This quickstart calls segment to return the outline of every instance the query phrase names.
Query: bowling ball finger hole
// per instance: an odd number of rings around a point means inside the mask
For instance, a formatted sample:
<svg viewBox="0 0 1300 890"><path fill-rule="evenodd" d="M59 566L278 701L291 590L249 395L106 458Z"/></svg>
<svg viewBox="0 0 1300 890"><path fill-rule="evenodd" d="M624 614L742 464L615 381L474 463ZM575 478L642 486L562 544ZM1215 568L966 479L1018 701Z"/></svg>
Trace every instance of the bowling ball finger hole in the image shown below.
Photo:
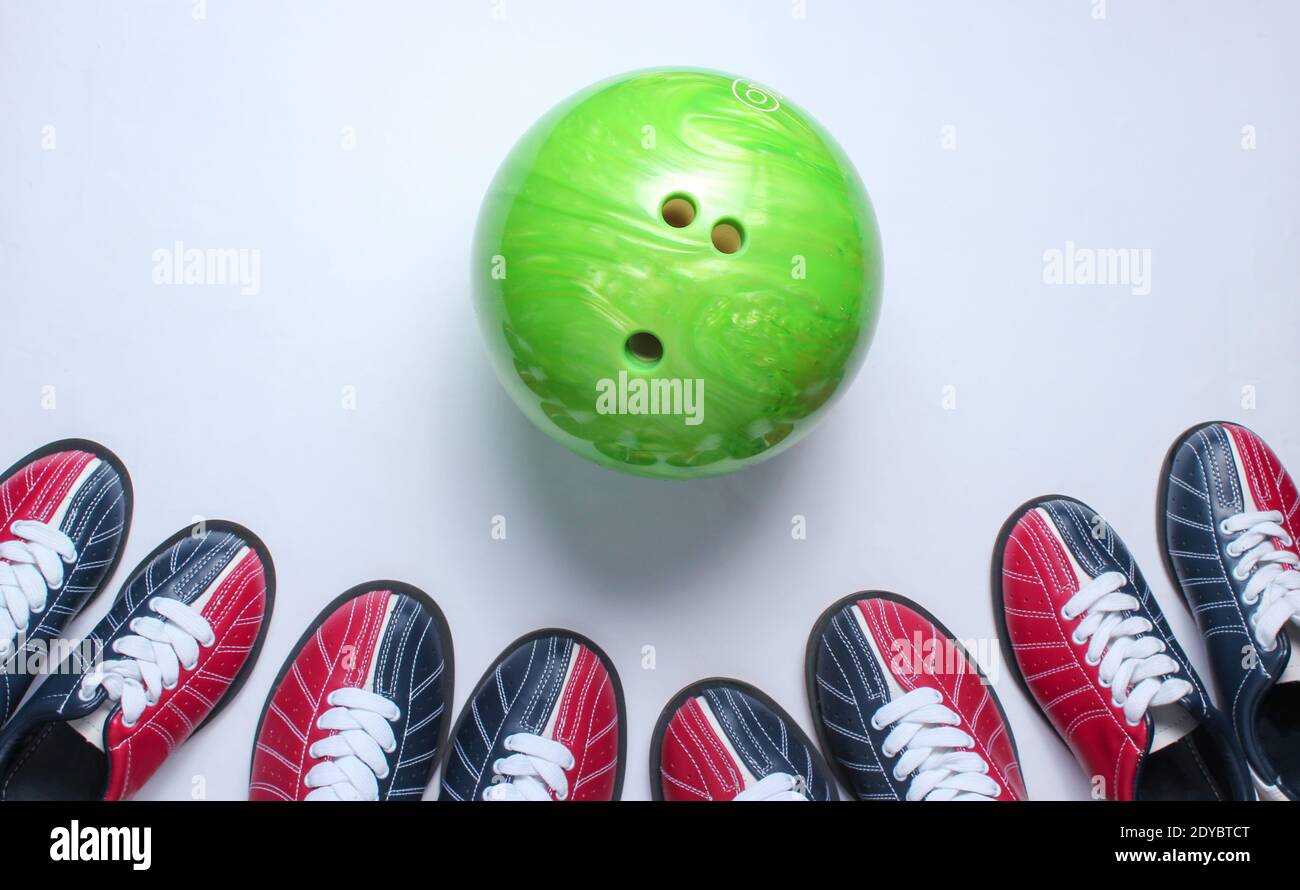
<svg viewBox="0 0 1300 890"><path fill-rule="evenodd" d="M669 196L662 206L661 211L664 221L669 225L675 228L684 228L688 226L694 221L697 211L694 203L688 197L681 195Z"/></svg>
<svg viewBox="0 0 1300 890"><path fill-rule="evenodd" d="M625 349L629 357L643 364L652 365L656 364L662 359L664 350L663 345L659 338L652 333L643 331L635 333L628 337L625 345Z"/></svg>
<svg viewBox="0 0 1300 890"><path fill-rule="evenodd" d="M733 220L724 220L716 224L712 232L712 243L718 251L724 254L735 254L741 249L744 243L744 232L739 223Z"/></svg>

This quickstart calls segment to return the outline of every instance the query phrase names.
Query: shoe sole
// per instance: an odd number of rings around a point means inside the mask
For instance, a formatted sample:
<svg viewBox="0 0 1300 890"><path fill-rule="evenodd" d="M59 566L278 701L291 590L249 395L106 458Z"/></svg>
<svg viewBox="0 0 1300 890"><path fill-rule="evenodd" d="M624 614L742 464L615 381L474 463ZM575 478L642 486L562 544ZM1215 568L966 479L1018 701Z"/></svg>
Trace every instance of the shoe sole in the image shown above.
<svg viewBox="0 0 1300 890"><path fill-rule="evenodd" d="M249 766L249 783L261 733L271 701L303 648L330 616L347 602L369 592L380 590L387 590L410 597L420 603L432 617L444 644L444 671L443 688L451 692L444 697L444 716L449 716L454 688L454 648L450 629L444 614L434 600L424 591L407 583L390 580L377 580L356 585L339 595L320 611L294 644L272 683L262 707L254 735L254 743ZM450 719L444 719L439 733L435 750L434 765L436 769L447 741ZM429 781L433 780L435 774L431 773Z"/></svg>
<svg viewBox="0 0 1300 890"><path fill-rule="evenodd" d="M601 662L609 675L615 692L618 717L618 759L612 800L616 801L621 799L627 760L626 730L627 714L623 690L619 676L613 662L603 650L584 635L562 628L547 628L528 633L507 645L486 670L466 700L449 736L449 746L440 761L439 782L439 796L441 792L441 782L452 754L453 746L471 709L470 705L488 685L500 664L520 647L537 639L550 636L562 636L570 638L589 649Z"/></svg>
<svg viewBox="0 0 1300 890"><path fill-rule="evenodd" d="M968 662L987 689L1006 730L1017 764L1021 761L1013 730L993 685L989 681L976 661L949 628L930 612L908 597L890 591L878 590L864 590L843 597L823 611L810 632L805 651L805 683L815 731L821 747L831 752L816 690L816 658L822 637L831 620L848 605L862 599L882 599L898 603L914 611L933 625L952 643ZM853 786L847 772L841 768L837 759L832 756L829 761L832 774L851 795ZM1022 768L1021 784L1025 784Z"/></svg>
<svg viewBox="0 0 1300 890"><path fill-rule="evenodd" d="M652 800L662 802L663 798L661 770L663 741L669 721L684 702L697 696L707 688L721 686L731 687L759 701L787 724L797 740L801 742L810 753L814 768L827 778L835 776L819 749L797 723L792 716L768 695L752 685L732 678L714 677L693 683L677 692L664 707L655 725L649 759L649 774ZM831 801L839 801L839 796L833 782L827 782Z"/></svg>

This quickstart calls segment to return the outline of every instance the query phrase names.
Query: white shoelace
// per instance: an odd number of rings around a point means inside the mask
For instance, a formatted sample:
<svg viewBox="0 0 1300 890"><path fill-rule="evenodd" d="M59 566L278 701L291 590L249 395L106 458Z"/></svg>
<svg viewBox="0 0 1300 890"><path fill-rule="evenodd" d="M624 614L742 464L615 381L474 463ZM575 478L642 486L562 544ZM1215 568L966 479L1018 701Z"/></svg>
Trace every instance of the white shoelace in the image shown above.
<svg viewBox="0 0 1300 890"><path fill-rule="evenodd" d="M168 597L154 597L148 601L148 608L161 615L162 619L149 616L132 619L128 627L133 633L117 640L112 646L113 651L127 658L102 661L83 678L79 694L83 700L90 700L101 685L111 701L121 700L124 726L133 726L146 708L157 703L164 689L172 689L178 683L180 669L191 670L197 665L201 647L206 648L214 644L215 636L207 620L185 603Z"/></svg>
<svg viewBox="0 0 1300 890"><path fill-rule="evenodd" d="M807 786L803 777L782 773L774 773L766 776L752 786L742 791L734 797L732 801L806 801L810 799L806 796Z"/></svg>
<svg viewBox="0 0 1300 890"><path fill-rule="evenodd" d="M314 743L308 750L312 758L327 758L310 769L304 781L306 786L313 789L304 799L344 801L378 800L378 780L386 778L390 772L386 755L396 750L396 739L390 724L400 718L401 712L397 705L383 696L361 689L346 687L331 691L326 700L332 707L318 718L316 727L337 732Z"/></svg>
<svg viewBox="0 0 1300 890"><path fill-rule="evenodd" d="M575 759L567 747L556 741L532 734L520 733L506 737L504 747L512 755L494 761L492 765L492 784L485 788L482 795L484 800L497 801L522 801L565 800L568 795L568 781L564 771L574 768Z"/></svg>
<svg viewBox="0 0 1300 890"><path fill-rule="evenodd" d="M1134 727L1141 722L1150 707L1175 703L1194 689L1186 679L1168 676L1179 672L1179 664L1165 653L1167 644L1155 636L1145 636L1154 629L1152 623L1139 615L1124 615L1140 606L1138 599L1132 595L1118 592L1127 582L1127 577L1121 572L1106 572L1091 580L1066 602L1061 611L1061 617L1071 620L1086 612L1086 616L1074 631L1073 640L1078 645L1089 643L1084 657L1088 664L1099 668L1098 673L1101 685L1110 687L1113 705L1123 708L1126 721Z"/></svg>
<svg viewBox="0 0 1300 890"><path fill-rule="evenodd" d="M1276 648L1278 635L1288 621L1295 621L1300 613L1300 560L1296 553L1275 547L1274 539L1280 540L1285 548L1294 548L1295 542L1282 526L1283 514L1277 510L1236 514L1220 522L1220 532L1226 536L1237 536L1226 547L1227 556L1238 560L1233 570L1233 576L1240 581L1248 581L1241 595L1243 603L1253 608L1251 618L1259 644L1268 651Z"/></svg>
<svg viewBox="0 0 1300 890"><path fill-rule="evenodd" d="M1001 792L1000 785L987 775L990 766L979 753L969 750L976 742L958 727L961 721L957 714L943 704L944 696L933 687L919 687L877 709L871 719L871 726L878 731L894 725L881 747L881 753L890 759L902 753L893 769L893 777L899 782L915 771L906 796L908 801L995 800Z"/></svg>
<svg viewBox="0 0 1300 890"><path fill-rule="evenodd" d="M68 536L58 529L44 523L32 520L17 520L9 527L17 539L0 543L0 656L6 657L14 651L17 636L27 631L33 614L41 613L45 608L49 591L61 588L64 580L64 563L76 562L77 554L74 544Z"/></svg>

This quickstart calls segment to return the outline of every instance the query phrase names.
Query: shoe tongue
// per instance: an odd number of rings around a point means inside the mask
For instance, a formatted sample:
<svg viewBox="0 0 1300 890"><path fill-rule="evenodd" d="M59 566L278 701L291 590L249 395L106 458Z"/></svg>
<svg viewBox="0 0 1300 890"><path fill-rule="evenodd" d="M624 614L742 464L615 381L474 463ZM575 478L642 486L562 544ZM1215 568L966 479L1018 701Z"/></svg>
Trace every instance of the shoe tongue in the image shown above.
<svg viewBox="0 0 1300 890"><path fill-rule="evenodd" d="M101 751L105 750L104 733L104 727L115 703L106 699L97 709L84 717L70 721L68 725L87 740L92 746Z"/></svg>
<svg viewBox="0 0 1300 890"><path fill-rule="evenodd" d="M1300 681L1300 659L1296 658L1298 642L1294 627L1289 622L1285 629L1285 631L1290 643L1290 653L1286 663L1276 682L1278 684L1288 683Z"/></svg>
<svg viewBox="0 0 1300 890"><path fill-rule="evenodd" d="M1200 721L1179 703L1172 703L1167 705L1157 706L1150 709L1149 713L1153 721L1154 731L1150 747L1150 754L1160 750L1178 741L1195 730Z"/></svg>

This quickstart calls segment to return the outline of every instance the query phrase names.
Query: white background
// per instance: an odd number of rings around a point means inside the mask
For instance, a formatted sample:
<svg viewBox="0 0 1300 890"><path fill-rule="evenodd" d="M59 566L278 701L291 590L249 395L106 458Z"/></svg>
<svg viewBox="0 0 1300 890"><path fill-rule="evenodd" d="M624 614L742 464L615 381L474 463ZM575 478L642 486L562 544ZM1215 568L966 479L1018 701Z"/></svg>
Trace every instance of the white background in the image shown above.
<svg viewBox="0 0 1300 890"><path fill-rule="evenodd" d="M1300 468L1297 271L1299 8L1290 2L1109 2L1101 21L1094 2L807 2L805 19L789 0L598 2L491 2L330 3L209 0L202 19L191 2L4 2L0 4L0 325L4 332L0 466L58 436L91 436L119 452L133 475L137 506L128 549L112 590L156 543L198 515L236 519L258 532L273 550L280 590L268 641L249 684L225 713L169 760L141 797L187 799L201 776L212 799L244 796L254 726L268 686L305 624L342 589L374 577L398 577L429 590L446 612L456 641L457 707L504 644L537 626L565 625L594 637L620 666L630 714L626 798L646 797L649 731L667 697L701 676L732 675L760 685L810 728L802 668L806 633L826 605L857 588L888 588L918 599L964 638L991 638L989 556L1005 514L1028 497L1057 490L1102 510L1137 555L1193 659L1204 664L1199 640L1157 560L1153 502L1161 456L1177 433L1202 419L1240 419ZM546 109L589 83L626 70L667 63L721 68L770 85L817 116L856 161L881 220L886 260L885 302L876 340L860 376L815 434L782 457L727 479L670 484L625 477L587 464L531 428L491 374L468 295L468 247L482 192L511 145ZM1083 798L1088 785L1072 759L1005 673L999 685L1035 798ZM224 286L154 286L152 252L180 240L193 247L260 249L263 289L254 297ZM1043 252L1077 245L1152 250L1152 289L1045 286ZM108 593L73 625L81 633L108 608ZM490 539L492 515L507 516L507 541ZM791 539L792 515L807 516L808 540ZM357 409L343 410L343 387L355 386ZM642 647L655 647L656 669L642 669ZM41 407L45 386L55 386L56 409ZM1244 126L1255 127L1257 148L1243 149ZM943 409L944 386L955 387L956 409Z"/></svg>

